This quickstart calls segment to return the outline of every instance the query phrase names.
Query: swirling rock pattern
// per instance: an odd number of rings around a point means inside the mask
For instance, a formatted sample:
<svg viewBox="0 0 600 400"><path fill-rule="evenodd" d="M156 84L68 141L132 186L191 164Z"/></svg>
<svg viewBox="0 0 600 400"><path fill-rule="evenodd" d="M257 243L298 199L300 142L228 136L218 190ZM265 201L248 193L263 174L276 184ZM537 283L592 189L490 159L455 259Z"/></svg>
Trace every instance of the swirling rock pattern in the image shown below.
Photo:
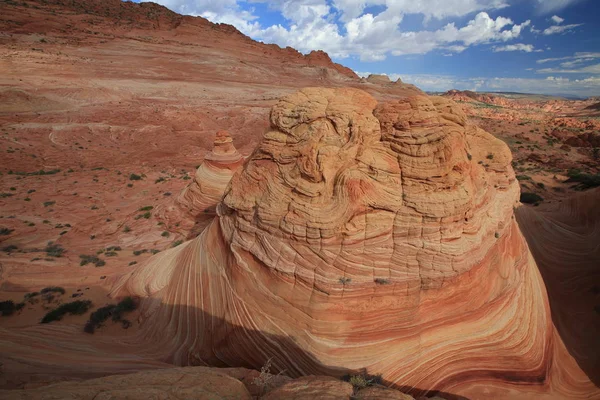
<svg viewBox="0 0 600 400"><path fill-rule="evenodd" d="M551 393L550 377L555 338L545 287L512 213L520 192L511 167L511 155L506 145L468 122L462 112L451 100L421 95L379 104L369 95L357 89L306 88L281 100L271 111L271 127L241 172L233 177L217 210L219 215L196 239L159 255L120 281L113 293L145 296L143 329L146 338L158 342L166 360L180 364L203 364L258 367L271 357L276 368L294 376L366 370L369 374L381 374L385 383L419 394L425 389L464 392L467 382L509 383L527 392ZM487 391L499 397L515 394L498 388Z"/></svg>

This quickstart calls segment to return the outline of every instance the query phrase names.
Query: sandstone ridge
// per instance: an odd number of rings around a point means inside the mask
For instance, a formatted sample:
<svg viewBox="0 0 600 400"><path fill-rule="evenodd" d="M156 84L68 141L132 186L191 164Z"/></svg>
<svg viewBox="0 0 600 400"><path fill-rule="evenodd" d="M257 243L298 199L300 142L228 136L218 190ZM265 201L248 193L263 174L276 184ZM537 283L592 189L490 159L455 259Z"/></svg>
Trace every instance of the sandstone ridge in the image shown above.
<svg viewBox="0 0 600 400"><path fill-rule="evenodd" d="M406 388L418 396L424 388L461 394L478 392L468 381L502 383L501 371L509 370L517 382L551 382L553 345L563 349L551 323L544 285L512 214L519 192L507 145L469 123L459 107L447 99L421 95L380 103L363 91L352 89L307 88L281 99L271 110L269 129L241 172L233 177L218 208L218 217L195 239L159 255L114 286L114 295L132 294L145 298L142 311L144 335L159 341L163 359L179 364L199 363L258 367L271 357L275 368L291 375L337 375L358 370L381 375L387 385ZM530 386L522 392L550 392L555 388L548 384Z"/></svg>

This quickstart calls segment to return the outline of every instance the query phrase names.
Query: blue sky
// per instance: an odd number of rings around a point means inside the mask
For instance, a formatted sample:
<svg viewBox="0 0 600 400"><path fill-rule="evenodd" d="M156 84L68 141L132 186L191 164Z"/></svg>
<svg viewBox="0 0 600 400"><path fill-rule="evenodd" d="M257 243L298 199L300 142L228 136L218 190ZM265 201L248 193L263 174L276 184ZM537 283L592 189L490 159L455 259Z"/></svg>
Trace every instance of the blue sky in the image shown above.
<svg viewBox="0 0 600 400"><path fill-rule="evenodd" d="M399 78L429 91L443 91L455 88L484 91L512 91L579 96L600 96L600 1L596 0L219 0L153 0L179 13L202 16L212 21L232 24L245 34L259 41L294 47L305 53L315 50L324 50L336 61L353 69L360 75L371 73L386 73L393 79Z"/></svg>

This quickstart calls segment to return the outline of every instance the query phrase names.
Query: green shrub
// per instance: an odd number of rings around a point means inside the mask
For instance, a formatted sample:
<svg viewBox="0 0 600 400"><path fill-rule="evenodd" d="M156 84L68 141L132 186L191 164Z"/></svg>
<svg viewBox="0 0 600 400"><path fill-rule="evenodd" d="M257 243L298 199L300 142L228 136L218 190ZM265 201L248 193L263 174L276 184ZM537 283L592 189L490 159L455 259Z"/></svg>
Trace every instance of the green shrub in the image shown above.
<svg viewBox="0 0 600 400"><path fill-rule="evenodd" d="M41 294L52 293L56 293L65 294L65 289L61 287L51 286L53 287L49 287L43 288L40 292Z"/></svg>
<svg viewBox="0 0 600 400"><path fill-rule="evenodd" d="M183 242L183 240L178 240L174 242L173 242L171 246L172 247L176 247L182 244Z"/></svg>
<svg viewBox="0 0 600 400"><path fill-rule="evenodd" d="M49 312L42 318L41 323L48 323L54 321L61 320L64 315L69 314L77 315L81 315L87 312L92 305L92 302L88 300L82 301L83 300L78 300L72 302L63 304L53 310Z"/></svg>
<svg viewBox="0 0 600 400"><path fill-rule="evenodd" d="M131 175L130 173L129 179L133 181L136 180L141 180L142 178L141 176L133 173Z"/></svg>
<svg viewBox="0 0 600 400"><path fill-rule="evenodd" d="M533 179L529 176L525 175L516 175L516 179L520 181L529 180Z"/></svg>
<svg viewBox="0 0 600 400"><path fill-rule="evenodd" d="M374 281L376 284L381 285L385 285L390 284L390 280L389 279L381 278L375 278Z"/></svg>
<svg viewBox="0 0 600 400"><path fill-rule="evenodd" d="M146 207L142 207L137 211L149 211L153 209L153 206L144 206Z"/></svg>
<svg viewBox="0 0 600 400"><path fill-rule="evenodd" d="M523 192L520 197L520 201L523 203L530 204L538 204L544 200L542 197L535 193L527 192Z"/></svg>
<svg viewBox="0 0 600 400"><path fill-rule="evenodd" d="M55 201L47 201L43 203L44 207L48 207L53 205L57 202Z"/></svg>
<svg viewBox="0 0 600 400"><path fill-rule="evenodd" d="M162 237L169 237L170 235L171 234L167 231L163 231L161 234Z"/></svg>
<svg viewBox="0 0 600 400"><path fill-rule="evenodd" d="M45 251L49 257L62 257L62 256L66 250L63 248L58 244L53 244L53 242L48 242L48 244L46 248L45 247Z"/></svg>
<svg viewBox="0 0 600 400"><path fill-rule="evenodd" d="M122 318L123 313L132 311L137 308L137 304L132 297L126 297L116 305L114 304L109 305L100 308L91 314L89 319L83 330L87 333L93 334L97 328L101 326L107 319L111 318L113 322L122 322L124 327L128 327L130 323Z"/></svg>
<svg viewBox="0 0 600 400"><path fill-rule="evenodd" d="M362 374L350 375L346 375L342 377L342 380L351 383L355 390L359 390L369 386L372 386L377 384L381 384L382 380L381 375L371 375L363 373Z"/></svg>
<svg viewBox="0 0 600 400"><path fill-rule="evenodd" d="M14 230L15 229L4 228L0 228L0 235L10 235Z"/></svg>
<svg viewBox="0 0 600 400"><path fill-rule="evenodd" d="M95 265L96 267L100 267L105 265L105 261L101 259L96 256L84 255L80 255L81 260L80 265L80 266L84 266L90 263Z"/></svg>
<svg viewBox="0 0 600 400"><path fill-rule="evenodd" d="M574 182L578 184L574 187L578 190L583 190L591 188L600 186L600 174L595 174L595 175L583 173L577 169L572 169L567 172L568 180L565 182Z"/></svg>
<svg viewBox="0 0 600 400"><path fill-rule="evenodd" d="M19 310L23 308L25 304L23 302L15 304L12 300L7 300L9 301L4 301L0 302L0 315L3 316L8 316L13 314L14 312Z"/></svg>

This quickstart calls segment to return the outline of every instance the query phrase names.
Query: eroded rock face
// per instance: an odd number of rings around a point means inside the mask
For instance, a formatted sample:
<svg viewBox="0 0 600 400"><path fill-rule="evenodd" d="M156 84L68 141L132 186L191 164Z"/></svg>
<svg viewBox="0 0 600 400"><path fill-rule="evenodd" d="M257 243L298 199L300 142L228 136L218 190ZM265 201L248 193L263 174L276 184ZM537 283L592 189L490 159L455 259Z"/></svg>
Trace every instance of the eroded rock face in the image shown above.
<svg viewBox="0 0 600 400"><path fill-rule="evenodd" d="M196 217L199 213L208 212L213 212L216 205L220 200L231 178L236 171L240 169L244 161L244 159L234 146L233 141L228 132L224 131L218 131L215 136L214 145L213 149L205 157L202 163L197 169L192 183L185 188L180 194L178 198L179 205L192 215Z"/></svg>
<svg viewBox="0 0 600 400"><path fill-rule="evenodd" d="M510 163L511 155L505 144L467 122L461 110L450 100L420 96L379 104L369 95L357 89L308 88L282 99L271 111L271 127L241 172L234 176L218 209L218 216L196 239L159 255L120 282L114 293L147 296L143 306L145 336L157 341L165 359L182 364L204 363L258 367L271 357L275 368L293 376L317 374L337 375L358 370L381 375L386 384L409 387L417 395L424 389L448 390L469 380L500 381L505 370L518 382L544 382L549 372L552 328L544 286L512 215L519 191Z"/></svg>

